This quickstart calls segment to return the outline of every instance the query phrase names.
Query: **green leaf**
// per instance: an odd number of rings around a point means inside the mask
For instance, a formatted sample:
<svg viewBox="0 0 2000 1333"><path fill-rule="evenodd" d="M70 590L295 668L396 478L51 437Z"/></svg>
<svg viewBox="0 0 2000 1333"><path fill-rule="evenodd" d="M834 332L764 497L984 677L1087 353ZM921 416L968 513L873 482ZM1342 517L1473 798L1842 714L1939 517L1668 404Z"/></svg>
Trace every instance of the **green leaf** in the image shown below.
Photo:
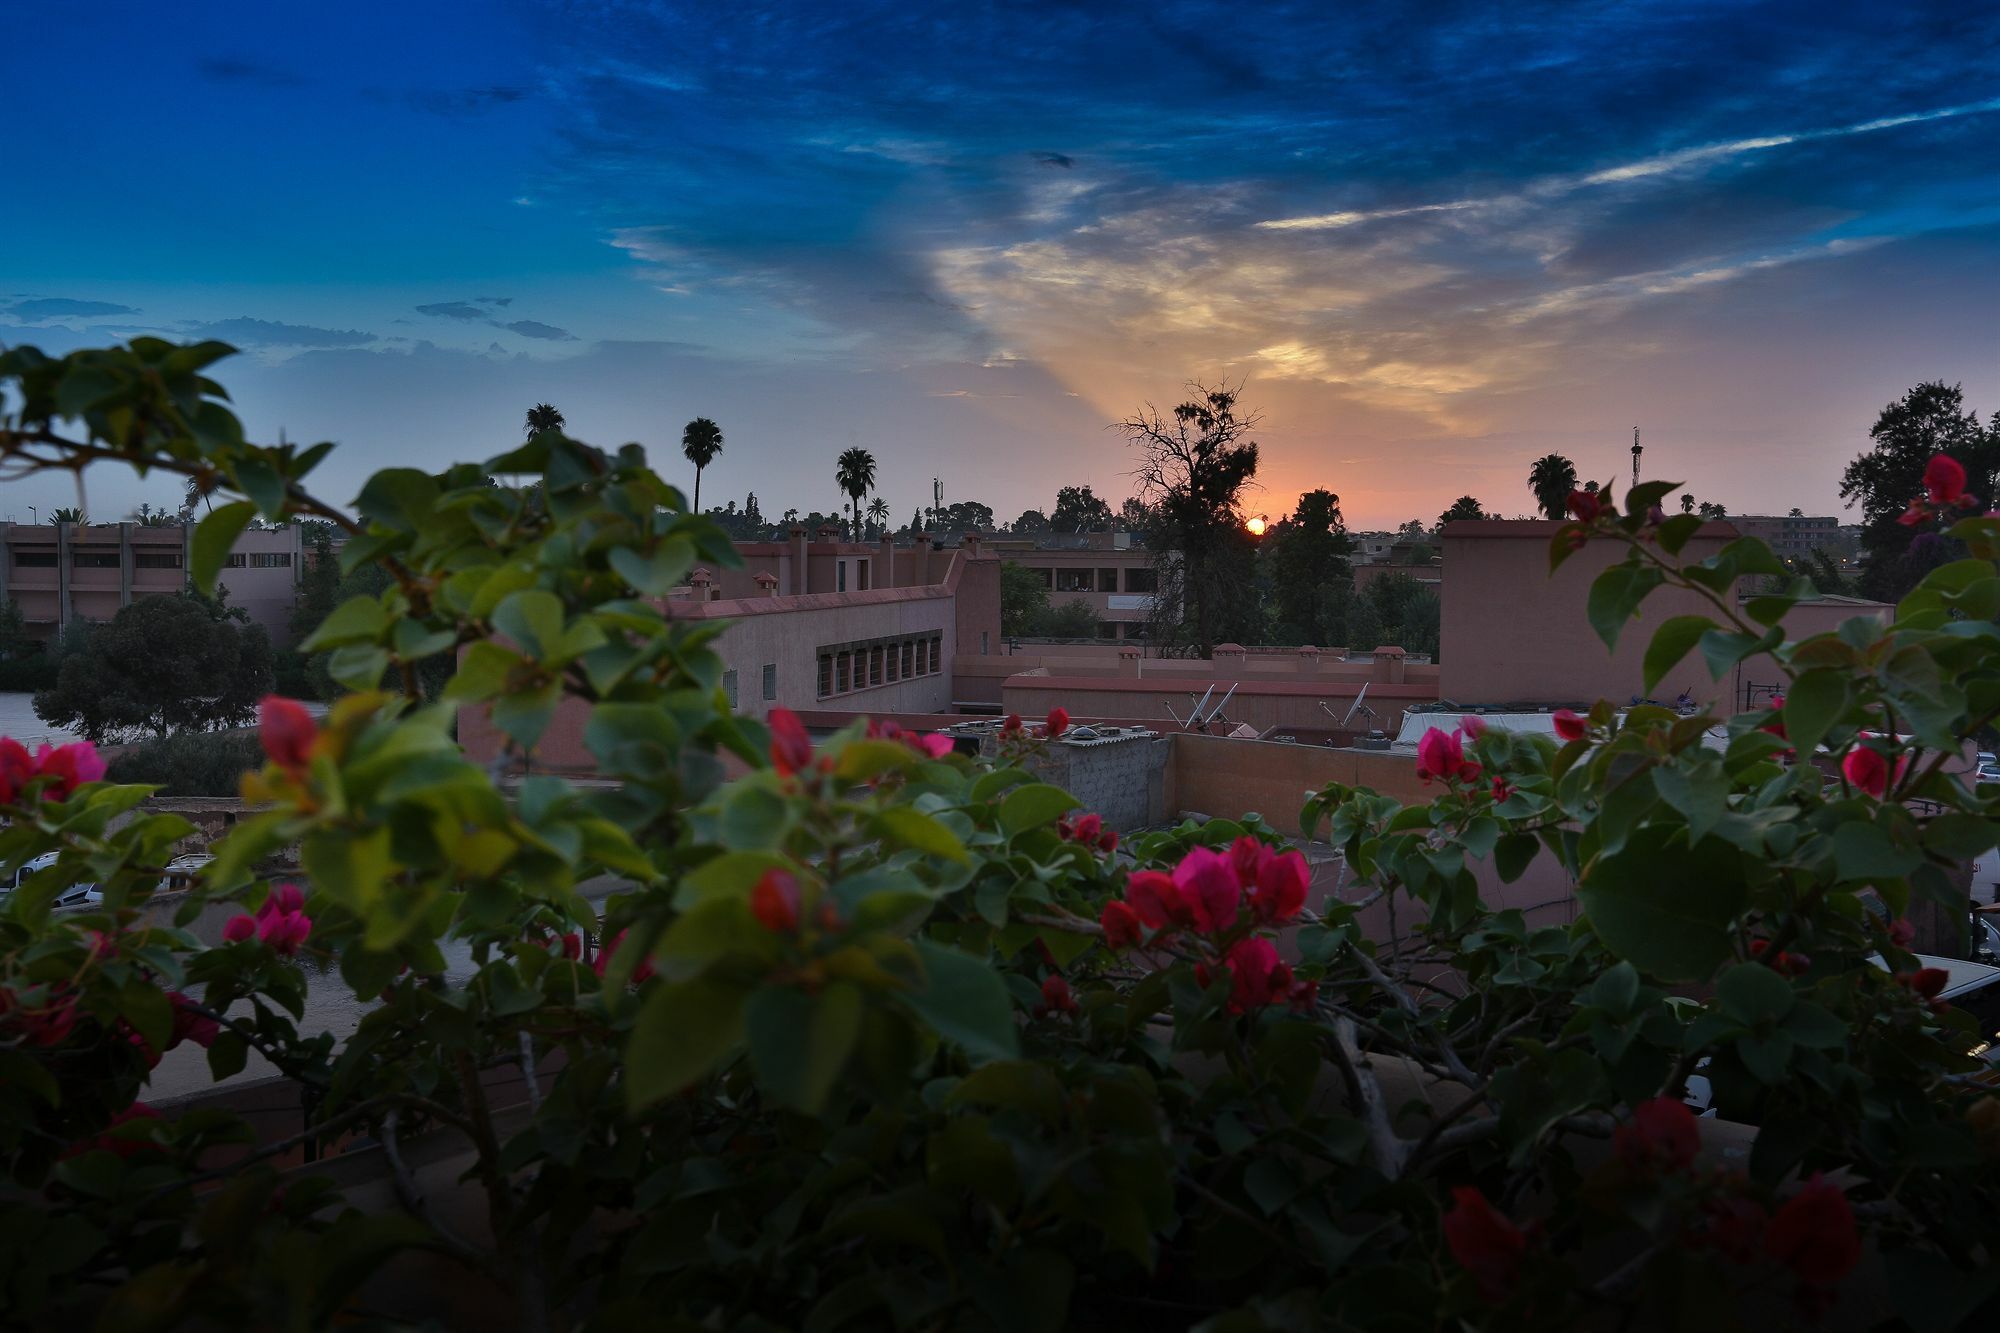
<svg viewBox="0 0 2000 1333"><path fill-rule="evenodd" d="M386 527L408 532L421 531L432 513L440 494L438 484L430 475L416 469L392 468L374 472L357 497L354 505L362 515Z"/></svg>
<svg viewBox="0 0 2000 1333"><path fill-rule="evenodd" d="M388 614L376 597L362 593L345 601L325 619L306 642L300 645L300 650L308 653L356 642L374 643L388 626Z"/></svg>
<svg viewBox="0 0 2000 1333"><path fill-rule="evenodd" d="M1540 847L1539 840L1531 833L1511 833L1502 837L1496 845L1494 863L1501 880L1506 883L1513 883L1518 879L1535 857Z"/></svg>
<svg viewBox="0 0 2000 1333"><path fill-rule="evenodd" d="M609 553L608 562L614 571L640 592L654 596L665 596L684 582L695 561L695 547L686 538L674 537L661 541L650 557L630 548L615 548Z"/></svg>
<svg viewBox="0 0 2000 1333"><path fill-rule="evenodd" d="M197 524L192 538L189 559L189 577L196 590L204 595L209 595L236 539L256 512L256 505L246 500L226 504L210 513Z"/></svg>
<svg viewBox="0 0 2000 1333"><path fill-rule="evenodd" d="M1609 649L1615 650L1622 629L1634 616L1645 597L1663 583L1664 575L1655 567L1634 562L1612 565L1602 572L1592 584L1587 601L1587 614L1591 624Z"/></svg>
<svg viewBox="0 0 2000 1333"><path fill-rule="evenodd" d="M864 1005L861 990L850 982L834 981L814 996L789 986L764 986L750 997L744 1012L748 1052L760 1086L776 1101L806 1114L818 1114L860 1036Z"/></svg>
<svg viewBox="0 0 2000 1333"><path fill-rule="evenodd" d="M1677 514L1669 518L1657 528L1656 535L1659 545L1668 555L1677 555L1705 522L1698 514Z"/></svg>
<svg viewBox="0 0 2000 1333"><path fill-rule="evenodd" d="M1831 843L1836 873L1843 882L1905 877L1921 863L1921 857L1914 849L1898 846L1881 826L1859 820L1849 820L1840 824L1833 833Z"/></svg>
<svg viewBox="0 0 2000 1333"><path fill-rule="evenodd" d="M1081 804L1075 797L1058 787L1043 783L1035 783L1013 790L1002 802L998 818L1001 827L1011 836L1053 821L1069 810Z"/></svg>
<svg viewBox="0 0 2000 1333"><path fill-rule="evenodd" d="M526 653L537 658L546 658L557 649L563 638L564 615L562 603L554 594L537 588L512 593L496 607L492 618L495 628L507 636Z"/></svg>
<svg viewBox="0 0 2000 1333"><path fill-rule="evenodd" d="M633 1112L643 1111L653 1103L681 1091L711 1071L738 1042L744 1029L747 991L739 985L707 978L701 978L681 983L656 985L641 1009L628 1042L623 1065L628 1105Z"/></svg>
<svg viewBox="0 0 2000 1333"><path fill-rule="evenodd" d="M1760 651L1769 651L1783 641L1782 631L1774 629L1761 638L1744 633L1712 629L1702 635L1699 642L1713 678L1719 680L1742 660Z"/></svg>
<svg viewBox="0 0 2000 1333"><path fill-rule="evenodd" d="M1801 674L1786 693L1783 714L1786 737L1801 756L1810 756L1831 728L1846 713L1852 698L1848 673L1835 670L1811 670Z"/></svg>
<svg viewBox="0 0 2000 1333"><path fill-rule="evenodd" d="M907 806L892 806L881 811L874 819L879 831L891 840L927 853L962 863L970 860L960 839L934 817Z"/></svg>
<svg viewBox="0 0 2000 1333"><path fill-rule="evenodd" d="M1715 837L1690 846L1684 829L1652 824L1635 831L1622 853L1594 860L1578 885L1577 896L1598 936L1612 952L1650 974L1668 980L1705 980L1732 952L1731 922L1749 905L1740 853Z"/></svg>
<svg viewBox="0 0 2000 1333"><path fill-rule="evenodd" d="M1798 1000L1792 985L1770 968L1757 963L1745 963L1729 968L1717 982L1716 999L1721 1010L1746 1026L1778 1022L1789 1013Z"/></svg>
<svg viewBox="0 0 2000 1333"><path fill-rule="evenodd" d="M925 974L921 987L903 995L908 1006L942 1037L962 1047L977 1060L1012 1059L1018 1055L1018 1038L1011 999L998 973L984 963L961 952L924 940L917 940L916 949Z"/></svg>
<svg viewBox="0 0 2000 1333"><path fill-rule="evenodd" d="M1643 659L1644 689L1650 695L1663 678L1692 650L1707 631L1715 628L1714 622L1704 615L1682 615L1669 618L1654 632Z"/></svg>

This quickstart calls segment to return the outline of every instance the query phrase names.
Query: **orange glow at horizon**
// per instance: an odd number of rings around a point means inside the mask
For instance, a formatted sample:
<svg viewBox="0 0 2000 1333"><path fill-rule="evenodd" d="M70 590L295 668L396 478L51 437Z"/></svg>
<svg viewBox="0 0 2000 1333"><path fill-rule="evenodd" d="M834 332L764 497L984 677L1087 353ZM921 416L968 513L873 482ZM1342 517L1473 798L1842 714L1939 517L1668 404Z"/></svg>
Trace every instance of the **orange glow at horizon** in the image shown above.
<svg viewBox="0 0 2000 1333"><path fill-rule="evenodd" d="M1266 531L1266 520L1261 516L1249 518L1246 523L1246 528L1251 535L1261 537Z"/></svg>

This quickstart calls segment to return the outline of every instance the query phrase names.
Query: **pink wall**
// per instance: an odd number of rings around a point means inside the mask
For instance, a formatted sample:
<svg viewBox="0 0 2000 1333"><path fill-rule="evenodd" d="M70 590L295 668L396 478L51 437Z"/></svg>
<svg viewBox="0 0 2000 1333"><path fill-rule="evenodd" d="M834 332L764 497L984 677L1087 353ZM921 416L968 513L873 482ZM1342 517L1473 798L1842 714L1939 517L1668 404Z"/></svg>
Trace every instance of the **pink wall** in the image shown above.
<svg viewBox="0 0 2000 1333"><path fill-rule="evenodd" d="M1552 575L1548 572L1548 544L1562 525L1546 520L1457 521L1443 531L1444 560L1451 573L1442 593L1441 696L1460 704L1587 704L1603 697L1621 705L1643 690L1642 656L1654 628L1671 616L1711 610L1696 594L1662 590L1645 601L1640 618L1626 627L1615 654L1608 651L1586 619L1587 594L1593 578L1622 557L1626 548L1608 540L1593 541ZM1702 701L1720 696L1728 685L1713 682L1696 654L1661 682L1653 697L1670 699L1686 688ZM1699 560L1721 549L1736 533L1725 523L1706 523L1682 554Z"/></svg>

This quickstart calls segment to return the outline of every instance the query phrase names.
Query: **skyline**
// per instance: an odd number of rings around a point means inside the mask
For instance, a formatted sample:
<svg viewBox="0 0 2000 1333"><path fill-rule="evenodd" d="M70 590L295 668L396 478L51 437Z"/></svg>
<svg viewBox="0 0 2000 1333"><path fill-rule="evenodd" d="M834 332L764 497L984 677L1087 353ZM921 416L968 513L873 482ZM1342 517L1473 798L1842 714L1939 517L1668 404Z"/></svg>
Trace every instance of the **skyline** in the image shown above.
<svg viewBox="0 0 2000 1333"><path fill-rule="evenodd" d="M1674 478L1737 512L1839 513L1838 476L1882 406L1922 379L1959 382L1983 420L2000 406L2000 19L1942 5L1846 15L1800 6L1438 8L1420 25L1388 5L1323 16L1314 6L1059 6L934 13L875 2L844 7L484 6L475 11L360 5L335 18L226 4L171 16L137 4L48 17L42 53L0 97L23 133L13 166L40 201L0 218L0 340L59 352L141 332L229 339L246 353L217 368L255 436L340 440L321 485L343 501L367 471L395 460L435 468L509 447L530 403L553 401L591 443L646 442L663 474L687 488L680 425L708 415L728 439L702 486L715 504L755 489L766 514L834 507L834 455L863 444L897 523L943 478L947 500L980 499L1004 522L1079 483L1118 504L1132 466L1107 424L1150 401L1168 406L1187 377L1245 379L1266 452L1247 513L1281 517L1301 489L1331 488L1357 530L1431 519L1462 493L1505 515L1531 512L1527 465L1551 449L1623 486L1632 426L1644 428L1646 476ZM93 517L179 496L101 473L90 478ZM11 483L0 516L76 502L66 486Z"/></svg>

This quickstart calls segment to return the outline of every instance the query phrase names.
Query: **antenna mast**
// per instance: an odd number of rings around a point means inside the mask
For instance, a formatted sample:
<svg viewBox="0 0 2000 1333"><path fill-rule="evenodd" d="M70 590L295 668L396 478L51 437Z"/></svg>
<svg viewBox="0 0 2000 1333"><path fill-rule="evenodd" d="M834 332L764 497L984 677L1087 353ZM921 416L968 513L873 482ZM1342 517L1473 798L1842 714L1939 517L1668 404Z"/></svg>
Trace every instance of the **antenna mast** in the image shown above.
<svg viewBox="0 0 2000 1333"><path fill-rule="evenodd" d="M1640 482L1640 468L1642 449L1640 442L1640 427L1634 426L1634 440L1631 451L1632 455L1632 485L1636 488Z"/></svg>

